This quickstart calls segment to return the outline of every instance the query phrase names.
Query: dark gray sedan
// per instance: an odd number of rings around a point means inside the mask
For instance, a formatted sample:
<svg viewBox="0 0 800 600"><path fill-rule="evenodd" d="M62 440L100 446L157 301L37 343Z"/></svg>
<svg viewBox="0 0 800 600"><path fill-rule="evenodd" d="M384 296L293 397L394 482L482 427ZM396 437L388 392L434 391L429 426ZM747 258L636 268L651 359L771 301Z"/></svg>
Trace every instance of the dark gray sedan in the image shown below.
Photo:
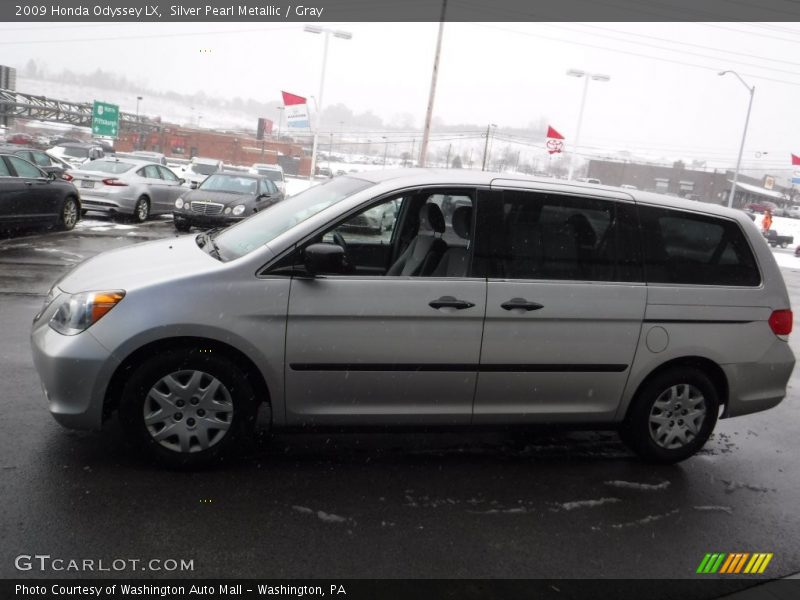
<svg viewBox="0 0 800 600"><path fill-rule="evenodd" d="M235 172L214 173L201 183L199 187L184 194L176 200L173 215L175 228L182 232L188 232L192 226L207 228L225 226L248 217L284 199L284 195L268 177L259 175Z"/></svg>

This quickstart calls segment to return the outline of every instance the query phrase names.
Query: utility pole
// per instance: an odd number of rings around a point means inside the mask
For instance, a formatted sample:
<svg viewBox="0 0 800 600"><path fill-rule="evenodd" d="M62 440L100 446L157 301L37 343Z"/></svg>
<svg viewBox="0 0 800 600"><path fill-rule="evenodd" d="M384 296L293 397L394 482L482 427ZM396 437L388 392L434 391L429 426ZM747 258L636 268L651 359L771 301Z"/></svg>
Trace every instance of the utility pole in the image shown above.
<svg viewBox="0 0 800 600"><path fill-rule="evenodd" d="M486 138L485 142L484 153L483 158L482 171L486 171L488 157L489 145L490 138L491 132L491 128L497 126L494 124L489 124L486 131L485 138Z"/></svg>
<svg viewBox="0 0 800 600"><path fill-rule="evenodd" d="M448 145L448 148L446 162L446 168L450 168L450 158L452 146L452 143Z"/></svg>
<svg viewBox="0 0 800 600"><path fill-rule="evenodd" d="M422 140L420 149L419 162L419 167L424 167L426 163L432 117L438 73L441 47L446 11L447 0L443 0L442 5L442 10L439 27L430 89Z"/></svg>

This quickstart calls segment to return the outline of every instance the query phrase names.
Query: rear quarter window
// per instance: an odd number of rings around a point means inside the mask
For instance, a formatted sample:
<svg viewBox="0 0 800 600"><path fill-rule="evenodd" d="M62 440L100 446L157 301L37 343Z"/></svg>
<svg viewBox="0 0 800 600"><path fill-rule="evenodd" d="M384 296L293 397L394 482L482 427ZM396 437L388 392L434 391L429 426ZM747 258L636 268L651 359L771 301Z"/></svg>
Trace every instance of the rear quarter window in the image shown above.
<svg viewBox="0 0 800 600"><path fill-rule="evenodd" d="M643 238L646 280L650 283L732 286L758 286L762 282L754 256L745 236L735 221L706 215L702 215L670 209L640 206L639 213Z"/></svg>

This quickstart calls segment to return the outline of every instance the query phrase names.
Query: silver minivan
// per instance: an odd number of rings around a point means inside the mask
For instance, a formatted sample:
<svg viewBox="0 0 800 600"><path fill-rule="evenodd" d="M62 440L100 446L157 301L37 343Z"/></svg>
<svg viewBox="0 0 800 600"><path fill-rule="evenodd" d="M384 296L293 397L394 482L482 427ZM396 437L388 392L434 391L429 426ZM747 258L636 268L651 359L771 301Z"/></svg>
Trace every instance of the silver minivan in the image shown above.
<svg viewBox="0 0 800 600"><path fill-rule="evenodd" d="M618 429L624 441L646 461L669 463L688 458L705 444L719 416L733 417L767 409L781 402L795 361L786 339L792 328L792 312L781 273L759 230L744 213L712 205L619 188L467 171L401 170L341 175L218 232L162 240L106 252L81 264L54 285L31 329L34 358L54 418L68 428L95 429L116 412L132 443L164 464L189 466L214 460L251 436L258 420L276 429L366 426L467 427L550 424ZM366 235L355 226L367 211L391 203L393 224L378 235Z"/></svg>

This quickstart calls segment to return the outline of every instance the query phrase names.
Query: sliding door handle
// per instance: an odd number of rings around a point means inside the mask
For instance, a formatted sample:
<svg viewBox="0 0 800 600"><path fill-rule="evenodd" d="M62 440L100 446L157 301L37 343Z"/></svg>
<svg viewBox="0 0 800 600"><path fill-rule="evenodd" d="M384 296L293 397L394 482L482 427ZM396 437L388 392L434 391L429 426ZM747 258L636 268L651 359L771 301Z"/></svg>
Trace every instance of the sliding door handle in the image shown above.
<svg viewBox="0 0 800 600"><path fill-rule="evenodd" d="M429 302L429 306L435 309L448 308L454 308L460 310L470 308L475 306L475 304L467 301L457 299L451 296L444 296L436 300Z"/></svg>
<svg viewBox="0 0 800 600"><path fill-rule="evenodd" d="M523 298L512 298L512 299L500 305L502 309L508 310L521 309L525 311L539 310L545 307L541 304L528 301Z"/></svg>

